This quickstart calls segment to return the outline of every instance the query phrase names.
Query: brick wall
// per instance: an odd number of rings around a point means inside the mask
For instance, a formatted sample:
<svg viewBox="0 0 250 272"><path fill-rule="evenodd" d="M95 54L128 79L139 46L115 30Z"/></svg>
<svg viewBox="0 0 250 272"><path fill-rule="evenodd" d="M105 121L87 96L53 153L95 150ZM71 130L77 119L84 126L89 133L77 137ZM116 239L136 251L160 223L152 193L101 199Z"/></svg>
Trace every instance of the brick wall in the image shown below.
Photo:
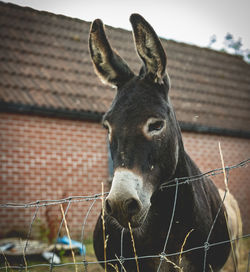
<svg viewBox="0 0 250 272"><path fill-rule="evenodd" d="M0 197L1 203L14 202L20 202L25 203L42 199L57 199L69 196L82 195L92 195L101 192L101 182L108 179L107 162L106 131L97 123L38 117L30 115L0 114L0 155L1 161L0 165L1 177ZM0 235L12 230L27 231L30 222L33 215L34 209L18 209L0 209ZM77 203L72 203L68 215L68 223L73 234L80 233L83 219L91 202L81 202ZM38 214L38 220L35 225L39 225L43 222L58 225L59 220L56 220L56 216L61 216L60 207L57 205L46 208L40 208ZM93 229L100 207L99 200L92 212L87 227L87 232ZM46 220L46 216L51 219Z"/></svg>
<svg viewBox="0 0 250 272"><path fill-rule="evenodd" d="M233 137L229 137L205 134L189 133L183 132L183 139L186 150L203 172L222 167L218 144L220 141L224 160L225 166L233 165L250 157L250 139L242 139ZM250 233L250 188L249 184L250 180L250 165L247 167L230 170L228 186L230 191L238 201L243 219L244 233ZM219 175L212 178L219 188L225 188L223 175Z"/></svg>
<svg viewBox="0 0 250 272"><path fill-rule="evenodd" d="M11 114L0 113L0 199L1 203L14 202L25 203L42 199L58 199L74 195L92 195L101 192L101 182L108 179L107 162L107 156L106 133L98 123L39 117L31 115ZM247 158L250 153L250 140L191 133L183 133L186 149L203 171L221 167L221 163L218 148L218 141L220 141L226 165L231 165ZM2 209L0 211L0 237L11 231L27 232L36 208ZM249 188L248 184L250 173L250 167L246 168L233 170L230 175L230 188L239 201L241 209L245 222L245 232L250 232L249 211ZM38 233L44 235L43 225L50 227L52 237L56 233L61 217L60 206L40 207L34 225L33 234ZM76 237L80 235L83 220L89 206L92 202L85 202L71 203L67 218L71 234ZM101 206L100 200L98 200L87 221L86 232L92 231ZM223 187L223 178L220 176L215 178L216 183Z"/></svg>

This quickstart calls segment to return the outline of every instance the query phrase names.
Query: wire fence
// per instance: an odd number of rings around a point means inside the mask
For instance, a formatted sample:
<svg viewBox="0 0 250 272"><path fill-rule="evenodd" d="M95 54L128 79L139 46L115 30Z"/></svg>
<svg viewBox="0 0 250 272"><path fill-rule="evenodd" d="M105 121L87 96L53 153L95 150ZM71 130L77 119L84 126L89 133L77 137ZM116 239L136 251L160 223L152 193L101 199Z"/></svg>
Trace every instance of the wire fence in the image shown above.
<svg viewBox="0 0 250 272"><path fill-rule="evenodd" d="M90 264L105 264L120 263L119 271L126 272L124 265L126 261L148 259L158 259L159 261L157 272L161 271L163 262L169 262L176 266L180 272L182 268L173 263L168 259L174 256L180 256L191 251L204 250L203 272L206 272L207 262L207 255L209 248L228 243L233 243L240 239L250 238L250 233L237 238L214 243L210 243L209 240L218 216L220 212L226 197L229 192L227 185L220 205L206 240L204 244L197 247L191 248L186 250L182 250L178 252L167 253L166 249L173 223L173 219L175 214L177 199L180 186L187 183L196 182L204 182L204 177L209 177L224 174L224 178L228 181L230 172L234 169L245 167L247 167L250 162L250 158L233 165L212 170L196 176L176 178L166 182L161 185L160 190L164 190L171 187L175 187L175 193L171 219L162 250L160 254L145 256L138 256L127 258L123 256L124 234L123 236L124 228L121 232L121 248L119 257L112 259L100 261L88 261L86 255L84 255L81 262L70 262L58 264L54 262L56 243L54 244L53 255L50 263L43 263L28 265L25 258L27 249L30 239L34 222L37 217L38 212L40 208L53 205L66 205L65 211L57 232L57 238L58 238L67 214L72 203L78 202L89 201L90 203L89 207L84 217L82 225L81 238L82 247L83 249L84 235L85 228L88 221L89 215L97 200L101 199L102 200L107 196L108 192L103 192L98 194L87 196L72 196L65 198L54 200L38 200L34 202L26 203L8 203L0 204L0 208L13 208L17 209L22 208L36 208L32 217L29 227L28 232L23 251L24 264L16 265L10 265L5 257L4 252L0 252L4 257L4 262L0 264L0 270L10 271L7 269L11 269L21 271L27 271L31 269L35 270L37 268L47 267L49 271L53 271L55 268L60 267L76 266L87 272ZM247 272L249 271L250 259L250 253L249 251L247 268Z"/></svg>

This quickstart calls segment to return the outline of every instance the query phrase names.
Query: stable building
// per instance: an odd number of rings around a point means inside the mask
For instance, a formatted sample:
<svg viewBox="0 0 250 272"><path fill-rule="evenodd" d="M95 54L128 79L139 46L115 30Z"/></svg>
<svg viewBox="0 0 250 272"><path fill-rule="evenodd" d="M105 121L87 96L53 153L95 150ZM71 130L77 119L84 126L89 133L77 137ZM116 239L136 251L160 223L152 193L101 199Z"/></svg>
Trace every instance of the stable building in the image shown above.
<svg viewBox="0 0 250 272"><path fill-rule="evenodd" d="M0 203L28 203L43 199L60 199L70 196L83 195L88 196L101 193L101 182L108 184L111 174L106 131L102 127L101 122L102 116L109 107L115 94L115 90L103 85L95 74L88 50L89 22L0 2L0 61L0 181ZM240 57L221 52L169 40L162 39L168 58L168 70L171 80L170 94L183 134L184 143L187 151L203 172L221 167L218 143L221 143L225 164L229 166L236 164L250 157L250 66ZM250 233L250 188L249 183L250 167L232 169L229 174L229 188L238 200L243 218L244 232ZM112 45L127 62L134 71L138 72L141 64L135 50L131 31L106 26L107 34ZM12 232L27 233L35 208L23 209L1 207L0 237ZM83 219L89 207L89 202L74 202L67 215L69 227L73 236L79 236ZM48 206L40 208L37 214L37 219L48 227L52 236L55 231L60 208ZM91 233L100 210L101 203L97 201L88 218L86 229ZM224 176L220 175L213 178L217 185L224 188Z"/></svg>

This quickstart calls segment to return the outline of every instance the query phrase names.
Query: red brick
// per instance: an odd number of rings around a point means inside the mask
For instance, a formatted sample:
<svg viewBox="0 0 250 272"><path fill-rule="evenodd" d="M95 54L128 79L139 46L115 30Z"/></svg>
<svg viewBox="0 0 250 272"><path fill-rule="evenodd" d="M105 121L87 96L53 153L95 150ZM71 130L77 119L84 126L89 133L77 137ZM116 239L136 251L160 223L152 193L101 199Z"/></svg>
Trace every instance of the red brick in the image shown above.
<svg viewBox="0 0 250 272"><path fill-rule="evenodd" d="M39 117L30 115L6 114L1 112L0 125L1 129L0 134L1 139L0 150L0 171L1 185L0 195L1 203L8 202L25 203L42 199L58 199L73 195L93 195L101 192L101 181L108 180L106 132L100 124L88 122ZM247 158L250 153L250 140L193 133L183 133L185 146L188 152L202 170L205 171L221 167L221 163L218 148L218 142L220 140L226 165L231 165ZM240 204L246 231L250 229L249 209L250 205L249 200L250 193L247 184L250 174L250 167L246 168L233 170L230 174L230 190L234 193ZM25 209L0 209L0 233L2 235L12 228L21 229L27 232L34 212L33 208ZM91 202L81 202L72 204L67 217L73 235L79 235L83 219ZM101 207L101 202L99 199L90 214L86 228L86 232L92 231ZM39 218L46 223L45 207L40 207L39 212ZM60 206L50 206L54 209L52 214L61 216ZM223 187L223 180L219 177L215 177L215 182ZM3 220L8 217L9 223Z"/></svg>

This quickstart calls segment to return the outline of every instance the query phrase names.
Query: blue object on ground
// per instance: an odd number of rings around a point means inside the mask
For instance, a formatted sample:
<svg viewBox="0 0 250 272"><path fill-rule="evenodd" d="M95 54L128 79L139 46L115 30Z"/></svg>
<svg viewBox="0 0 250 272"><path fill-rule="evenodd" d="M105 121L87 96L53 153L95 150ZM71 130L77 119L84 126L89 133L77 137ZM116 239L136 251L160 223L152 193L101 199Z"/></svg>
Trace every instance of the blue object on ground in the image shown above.
<svg viewBox="0 0 250 272"><path fill-rule="evenodd" d="M8 243L4 243L0 245L0 251L4 251L2 252L9 250L10 250L15 247L15 244L11 242L6 242Z"/></svg>
<svg viewBox="0 0 250 272"><path fill-rule="evenodd" d="M81 243L77 241L71 239L71 244L75 246L79 249L80 253L80 255L85 255L86 253L86 249L85 245L84 245ZM64 237L60 237L57 239L57 243L65 244L70 245L70 241L68 237L66 236L62 236Z"/></svg>

